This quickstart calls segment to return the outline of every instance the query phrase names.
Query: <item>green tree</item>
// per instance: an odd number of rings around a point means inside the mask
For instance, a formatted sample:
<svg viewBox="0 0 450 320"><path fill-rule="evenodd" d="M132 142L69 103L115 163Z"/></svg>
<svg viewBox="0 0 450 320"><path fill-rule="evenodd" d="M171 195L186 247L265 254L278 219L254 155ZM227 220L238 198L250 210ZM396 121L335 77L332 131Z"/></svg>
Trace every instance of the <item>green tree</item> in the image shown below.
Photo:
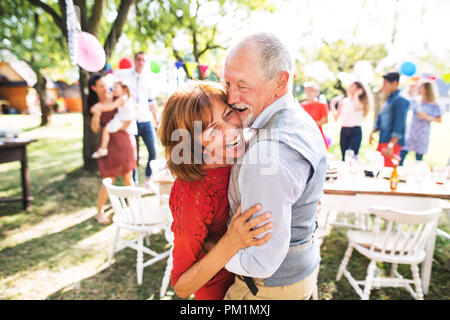
<svg viewBox="0 0 450 320"><path fill-rule="evenodd" d="M353 72L353 70L355 63L361 60L366 60L370 62L373 68L375 68L380 60L387 56L387 51L384 45L380 44L374 45L369 45L357 43L353 44L349 44L342 40L337 41L332 43L329 43L323 41L321 46L316 50L312 52L301 52L307 59L301 63L297 63L297 79L295 82L298 84L308 79L304 76L303 69L306 64L316 61L321 61L325 63L333 74L336 75L340 72ZM340 93L346 95L346 90L341 81L336 77L335 81L329 80L321 84L321 89L325 92L328 99L335 95Z"/></svg>
<svg viewBox="0 0 450 320"><path fill-rule="evenodd" d="M81 30L91 33L99 39L103 43L107 60L110 58L126 24L128 15L130 9L138 0L122 0L108 1L108 8L106 0L86 1L88 0L74 0L74 5L79 8ZM80 88L83 105L83 149L84 169L91 171L96 170L97 166L95 160L89 157L97 148L99 136L91 131L90 127L90 123L92 116L87 106L87 98L89 73L80 68L79 71L79 78ZM50 16L58 30L53 36L60 35L67 41L66 4L65 0L42 1L40 0L29 0L29 2L37 8L41 9ZM116 17L111 21L108 21L106 12ZM50 42L46 45L52 45ZM67 59L69 59L68 52Z"/></svg>
<svg viewBox="0 0 450 320"><path fill-rule="evenodd" d="M61 74L70 67L70 63L65 59L66 47L63 36L58 32L58 28L50 21L48 16L44 15L41 9L37 10L27 1L22 0L18 1L4 0L1 5L0 20L0 49L6 49L19 59L26 62L35 73L37 77L37 81L34 87L38 93L41 109L41 126L47 125L49 121L50 109L46 102L47 98L46 93L47 75L45 70L51 67L59 69Z"/></svg>
<svg viewBox="0 0 450 320"><path fill-rule="evenodd" d="M185 65L183 67L189 78L204 78L200 69L200 64L206 64L208 53L226 49L226 43L219 43L217 37L220 31L218 22L220 18L233 16L238 9L247 16L254 10L265 10L274 11L276 7L265 0L190 0L186 1L180 0L159 0L157 1L143 1L136 4L135 19L131 19L127 29L130 40L139 42L144 50L148 40L161 41L169 48L177 61L192 61L197 63L197 75L190 75ZM182 33L189 39L190 48L179 48L175 46L174 39ZM233 35L229 35L227 42Z"/></svg>

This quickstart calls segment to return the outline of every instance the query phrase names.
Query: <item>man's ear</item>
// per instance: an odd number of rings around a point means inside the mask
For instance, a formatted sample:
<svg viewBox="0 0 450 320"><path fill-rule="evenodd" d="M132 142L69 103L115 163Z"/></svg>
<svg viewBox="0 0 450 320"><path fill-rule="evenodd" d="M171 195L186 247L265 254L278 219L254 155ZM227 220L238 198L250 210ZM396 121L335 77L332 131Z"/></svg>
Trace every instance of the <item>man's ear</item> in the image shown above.
<svg viewBox="0 0 450 320"><path fill-rule="evenodd" d="M286 92L287 86L289 79L289 74L287 71L283 71L279 73L277 77L276 92L277 96L281 96L285 94Z"/></svg>

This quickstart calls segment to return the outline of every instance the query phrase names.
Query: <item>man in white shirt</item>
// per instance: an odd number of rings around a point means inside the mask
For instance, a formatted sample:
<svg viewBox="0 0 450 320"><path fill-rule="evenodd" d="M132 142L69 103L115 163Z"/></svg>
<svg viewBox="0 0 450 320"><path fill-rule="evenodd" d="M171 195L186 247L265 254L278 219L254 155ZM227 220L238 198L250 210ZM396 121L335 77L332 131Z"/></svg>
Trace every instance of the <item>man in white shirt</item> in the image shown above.
<svg viewBox="0 0 450 320"><path fill-rule="evenodd" d="M134 68L118 71L116 77L121 79L128 78L131 85L131 96L138 106L137 126L138 130L138 136L136 134L137 146L139 146L139 136L141 136L148 150L149 156L146 166L144 186L155 192L154 187L150 179L152 173L150 163L152 160L156 159L156 133L151 122L152 115L157 129L159 122L156 109L156 104L150 88L150 80L149 73L144 71L144 69L146 62L146 54L143 52L139 52L135 54L134 61ZM138 171L136 168L133 173L133 177L136 184L138 184ZM138 160L139 158L139 148L138 149Z"/></svg>

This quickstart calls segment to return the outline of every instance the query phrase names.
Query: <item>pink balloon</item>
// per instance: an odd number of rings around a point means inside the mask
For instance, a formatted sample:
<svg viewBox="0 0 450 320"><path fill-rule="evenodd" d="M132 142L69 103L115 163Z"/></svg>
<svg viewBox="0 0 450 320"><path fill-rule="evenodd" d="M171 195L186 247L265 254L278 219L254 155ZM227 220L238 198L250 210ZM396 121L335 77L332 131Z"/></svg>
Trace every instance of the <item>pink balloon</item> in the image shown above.
<svg viewBox="0 0 450 320"><path fill-rule="evenodd" d="M85 32L79 32L77 37L78 47L78 63L81 68L89 72L95 72L100 71L104 67L106 60L105 52L103 47L96 37L89 33Z"/></svg>

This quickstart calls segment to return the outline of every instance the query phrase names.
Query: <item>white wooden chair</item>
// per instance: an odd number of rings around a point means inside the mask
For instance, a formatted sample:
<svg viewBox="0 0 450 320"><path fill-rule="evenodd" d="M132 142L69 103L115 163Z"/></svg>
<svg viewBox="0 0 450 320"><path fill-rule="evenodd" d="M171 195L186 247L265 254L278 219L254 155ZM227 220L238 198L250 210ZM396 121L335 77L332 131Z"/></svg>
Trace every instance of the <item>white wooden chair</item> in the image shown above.
<svg viewBox="0 0 450 320"><path fill-rule="evenodd" d="M114 211L113 222L117 229L111 247L107 265L110 265L115 253L127 247L134 248L137 252L137 263L136 267L137 273L137 284L142 285L143 270L144 268L161 260L169 256L171 252L171 249L161 253L156 252L149 248L150 242L144 247L144 238L151 235L152 233L168 227L170 222L170 214L160 206L157 198L153 198L157 200L150 206L144 208L142 195L149 193L148 189L132 186L113 186L110 178L104 178L103 183L107 190L112 207ZM120 233L121 229L125 229L137 234L137 238L133 240L128 240L120 237ZM144 253L153 257L144 262ZM116 246L119 242L121 246Z"/></svg>
<svg viewBox="0 0 450 320"><path fill-rule="evenodd" d="M161 188L158 186L159 190L158 191L158 196L163 209L167 211L169 218L169 222L165 230L165 237L166 241L170 243L170 252L162 282L160 293L160 298L164 297L170 282L170 275L172 270L173 264L173 260L172 253L174 237L173 233L171 231L171 225L173 221L172 215L170 211L169 202L170 188Z"/></svg>
<svg viewBox="0 0 450 320"><path fill-rule="evenodd" d="M157 192L156 195L159 200L162 209L166 211L168 215L169 219L169 223L165 229L165 239L171 244L169 256L163 278L162 283L160 290L160 298L163 298L165 296L170 280L170 275L172 270L173 264L173 260L172 253L174 237L170 229L173 220L169 205L169 198L171 189L174 179L166 167L166 159L156 159L151 162L152 170L152 180L155 184L157 188Z"/></svg>
<svg viewBox="0 0 450 320"><path fill-rule="evenodd" d="M336 280L340 280L343 273L362 300L369 300L371 288L387 287L405 287L415 299L423 299L422 285L418 265L424 261L426 256L425 245L436 228L441 210L440 208L414 212L382 207L373 207L368 210L376 217L372 231L361 231L351 230L347 232L349 244L338 271ZM347 269L347 265L353 250L355 249L370 260L365 281L356 281ZM390 277L375 276L377 262L392 263L392 268ZM397 271L397 264L410 264L413 280L403 278ZM411 288L410 284L414 284L416 291ZM364 291L359 287L364 284Z"/></svg>

